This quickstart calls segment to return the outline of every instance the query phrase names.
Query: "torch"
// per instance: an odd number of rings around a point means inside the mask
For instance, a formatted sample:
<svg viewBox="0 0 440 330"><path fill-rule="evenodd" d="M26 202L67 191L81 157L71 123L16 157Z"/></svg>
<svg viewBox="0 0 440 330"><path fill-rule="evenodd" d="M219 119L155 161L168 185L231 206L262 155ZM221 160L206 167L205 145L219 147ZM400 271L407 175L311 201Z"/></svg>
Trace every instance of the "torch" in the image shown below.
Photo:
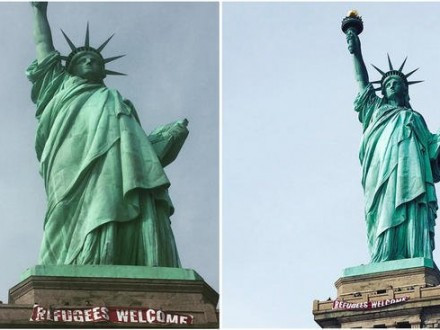
<svg viewBox="0 0 440 330"><path fill-rule="evenodd" d="M358 13L356 10L350 10L347 15L342 21L341 28L344 33L347 34L350 30L357 35L359 35L363 30L363 23L362 18ZM351 40L349 40L349 48L352 49Z"/></svg>

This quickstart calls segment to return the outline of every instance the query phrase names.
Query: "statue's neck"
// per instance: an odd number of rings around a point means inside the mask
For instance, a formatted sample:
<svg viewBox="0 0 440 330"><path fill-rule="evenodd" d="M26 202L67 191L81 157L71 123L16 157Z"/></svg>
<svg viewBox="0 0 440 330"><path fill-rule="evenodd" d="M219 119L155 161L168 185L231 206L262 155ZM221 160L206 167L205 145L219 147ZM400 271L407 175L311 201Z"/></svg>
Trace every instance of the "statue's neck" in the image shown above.
<svg viewBox="0 0 440 330"><path fill-rule="evenodd" d="M405 102L403 98L389 98L388 100L387 98L387 103L392 106L396 106L396 107L398 106L403 107L405 106Z"/></svg>

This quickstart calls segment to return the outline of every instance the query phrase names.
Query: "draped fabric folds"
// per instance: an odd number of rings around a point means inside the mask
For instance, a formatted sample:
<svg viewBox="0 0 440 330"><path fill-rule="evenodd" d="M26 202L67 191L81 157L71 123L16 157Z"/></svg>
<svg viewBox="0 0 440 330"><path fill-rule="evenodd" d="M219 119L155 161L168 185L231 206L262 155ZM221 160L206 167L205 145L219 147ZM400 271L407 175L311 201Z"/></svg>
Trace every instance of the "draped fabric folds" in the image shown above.
<svg viewBox="0 0 440 330"><path fill-rule="evenodd" d="M178 123L167 125L151 136L147 136L141 127L134 106L117 92L101 84L90 83L81 78L68 74L61 64L59 52L53 52L39 65L35 60L25 72L33 85L31 97L37 106L36 114L38 125L35 147L46 189L48 205L44 223L44 235L40 251L40 264L118 264L181 267L169 218L173 212L173 207L167 191L170 183L163 169L163 159L169 157L169 150L173 150L175 159L188 133L185 127Z"/></svg>
<svg viewBox="0 0 440 330"><path fill-rule="evenodd" d="M422 116L410 108L389 105L375 94L373 89L370 85L358 95L355 101L355 109L363 126L363 135L359 156L362 167L362 181L365 197L365 216L367 228L368 244L372 262L418 257L432 258L432 252L434 248L434 227L438 205L434 185L440 179L438 157L440 146L440 135L430 133Z"/></svg>

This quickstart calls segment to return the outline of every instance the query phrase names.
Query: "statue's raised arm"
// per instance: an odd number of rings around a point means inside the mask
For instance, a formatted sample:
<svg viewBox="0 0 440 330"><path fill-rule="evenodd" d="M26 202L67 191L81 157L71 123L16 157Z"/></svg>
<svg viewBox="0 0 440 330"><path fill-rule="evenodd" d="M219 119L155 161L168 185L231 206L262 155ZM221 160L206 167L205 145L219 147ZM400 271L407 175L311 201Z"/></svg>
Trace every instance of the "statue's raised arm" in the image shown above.
<svg viewBox="0 0 440 330"><path fill-rule="evenodd" d="M355 77L359 85L360 91L363 91L369 83L369 79L367 70L362 56L360 40L358 36L363 30L363 26L362 19L359 17L357 12L353 10L349 12L347 17L343 20L342 25L342 30L345 32L348 45L348 50L353 56L355 73Z"/></svg>
<svg viewBox="0 0 440 330"><path fill-rule="evenodd" d="M359 86L359 90L362 91L368 86L369 80L368 73L363 59L361 49L361 45L359 37L350 29L347 34L347 39L349 52L353 55L355 74L356 81L357 81Z"/></svg>
<svg viewBox="0 0 440 330"><path fill-rule="evenodd" d="M33 34L34 40L36 47L36 57L39 64L46 58L48 54L54 50L51 32L49 24L47 17L47 2L31 2L33 10Z"/></svg>

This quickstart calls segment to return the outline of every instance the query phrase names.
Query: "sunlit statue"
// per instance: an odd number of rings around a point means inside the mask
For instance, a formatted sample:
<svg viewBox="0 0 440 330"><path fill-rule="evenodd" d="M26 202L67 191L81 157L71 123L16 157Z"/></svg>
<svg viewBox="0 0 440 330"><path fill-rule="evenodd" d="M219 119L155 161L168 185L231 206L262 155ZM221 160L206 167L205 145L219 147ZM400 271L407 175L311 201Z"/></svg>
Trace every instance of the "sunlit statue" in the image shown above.
<svg viewBox="0 0 440 330"><path fill-rule="evenodd" d="M64 58L54 48L47 18L47 2L33 2L33 33L36 46L36 59L25 72L32 83L32 100L36 105L36 116L38 123L36 138L36 151L47 194L47 210L44 222L44 233L39 259L39 264L101 264L181 267L169 218L174 211L167 189L170 184L163 168L175 159L188 133L186 119L159 128L147 136L141 127L137 113L132 103L121 96L119 92L106 86L103 81L107 74L121 74L107 69L104 65L122 56L104 58L101 53L111 37L96 49L90 46L88 25L83 46L78 47L63 33L71 49L71 54Z"/></svg>
<svg viewBox="0 0 440 330"><path fill-rule="evenodd" d="M346 35L349 52L353 55L356 78L359 85L359 94L355 101L355 110L363 127L363 135L359 155L362 166L362 181L365 197L365 218L367 226L368 244L372 262L378 262L408 258L423 257L431 259L434 246L434 231L436 212L438 207L434 184L440 180L439 161L440 135L430 133L422 116L411 107L408 91L409 86L422 81L408 81L408 77L417 70L404 74L403 70L406 60L396 70L388 56L389 71L383 71L374 66L381 75L380 80L371 83L363 60L360 41L358 35L363 29L362 20L353 10L343 21L342 28ZM383 97L378 97L374 91L380 91ZM372 87L374 83L379 84L378 88Z"/></svg>

